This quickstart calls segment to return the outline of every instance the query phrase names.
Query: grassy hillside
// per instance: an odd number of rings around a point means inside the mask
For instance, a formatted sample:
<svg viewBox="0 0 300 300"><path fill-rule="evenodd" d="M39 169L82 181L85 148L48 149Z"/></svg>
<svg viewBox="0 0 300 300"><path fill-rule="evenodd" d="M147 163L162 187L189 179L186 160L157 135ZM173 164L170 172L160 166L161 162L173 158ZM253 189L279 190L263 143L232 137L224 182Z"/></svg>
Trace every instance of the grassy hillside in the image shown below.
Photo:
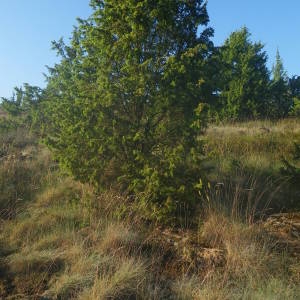
<svg viewBox="0 0 300 300"><path fill-rule="evenodd" d="M300 121L285 120L277 123L257 122L229 125L210 126L206 134L204 170L211 183L202 197L202 206L191 221L183 208L181 221L175 226L169 227L154 223L143 216L142 209L131 199L112 190L97 194L93 188L75 181L60 170L48 150L37 142L36 138L22 129L1 134L0 193L1 230L0 243L0 297L7 299L255 299L300 299L300 228L299 199L300 187L293 175L285 172L284 158L296 166L294 141L300 141ZM282 211L290 213L278 214Z"/></svg>
<svg viewBox="0 0 300 300"><path fill-rule="evenodd" d="M271 211L300 209L300 191L298 177L296 179L293 173L287 172L284 160L285 160L300 168L299 154L296 145L300 143L300 119L287 119L276 122L264 121L255 121L242 123L213 126L209 128L205 139L206 143L205 154L209 157L207 161L208 170L210 167L209 177L211 181L218 182L224 182L227 187L233 185L241 185L248 189L252 197L258 197L260 194L260 204L264 207L266 203Z"/></svg>

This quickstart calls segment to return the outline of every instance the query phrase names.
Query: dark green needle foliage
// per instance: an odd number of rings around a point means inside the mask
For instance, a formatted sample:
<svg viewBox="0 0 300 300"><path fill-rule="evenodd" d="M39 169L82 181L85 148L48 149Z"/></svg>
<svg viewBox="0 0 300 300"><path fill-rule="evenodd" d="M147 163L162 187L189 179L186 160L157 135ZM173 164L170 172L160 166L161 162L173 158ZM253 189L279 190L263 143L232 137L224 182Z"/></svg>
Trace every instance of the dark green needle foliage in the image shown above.
<svg viewBox="0 0 300 300"><path fill-rule="evenodd" d="M297 117L300 117L300 76L296 76L296 75L289 79L289 85L288 83L289 89L289 91L292 98L292 105L289 115Z"/></svg>
<svg viewBox="0 0 300 300"><path fill-rule="evenodd" d="M253 43L250 39L250 34L247 28L244 27L238 31L233 32L225 42L224 46L220 50L220 59L222 63L221 77L222 81L220 97L221 117L233 120L241 119L240 120L260 117L265 115L267 107L269 76L269 72L266 65L267 60L267 56L263 49L262 43Z"/></svg>
<svg viewBox="0 0 300 300"><path fill-rule="evenodd" d="M41 118L38 114L40 113L38 107L43 97L43 90L36 86L32 86L26 83L20 88L15 87L12 97L8 98L1 98L0 110L6 113L6 118L0 118L0 131L4 129L9 130L13 128L20 127L25 127L29 129L34 129L40 126L40 122Z"/></svg>
<svg viewBox="0 0 300 300"><path fill-rule="evenodd" d="M282 118L287 116L293 105L293 101L292 96L289 91L288 82L289 84L288 78L283 66L283 63L278 50L277 49L276 58L276 62L273 67L272 73L273 77L270 84L270 98L267 115L271 118Z"/></svg>
<svg viewBox="0 0 300 300"><path fill-rule="evenodd" d="M122 1L116 0L98 1L94 0L90 2L94 10L93 14L87 21L79 20L79 26L74 31L70 45L66 45L61 41L54 43L62 62L49 69L48 84L42 110L47 112L48 135L47 142L53 149L61 162L78 179L91 182L100 188L106 188L116 184L131 194L140 195L141 200L150 204L152 213L157 217L172 213L185 202L192 205L196 200L197 191L195 187L201 176L199 163L200 143L197 138L205 127L205 97L209 92L206 82L206 65L212 49L210 38L212 31L207 25L209 21L204 0L160 0Z"/></svg>

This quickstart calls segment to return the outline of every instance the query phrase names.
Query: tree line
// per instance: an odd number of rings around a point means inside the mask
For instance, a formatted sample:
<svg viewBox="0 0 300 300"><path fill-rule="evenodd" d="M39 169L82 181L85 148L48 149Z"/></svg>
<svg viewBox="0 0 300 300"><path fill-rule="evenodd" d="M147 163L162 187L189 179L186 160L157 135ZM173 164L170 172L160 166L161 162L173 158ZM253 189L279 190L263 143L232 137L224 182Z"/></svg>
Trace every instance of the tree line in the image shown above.
<svg viewBox="0 0 300 300"><path fill-rule="evenodd" d="M279 52L272 72L267 69L267 56L261 43L251 41L248 29L244 28L232 33L222 46L216 47L212 42L213 30L209 25L209 19L205 0L145 0L141 1L91 0L93 14L86 20L78 20L78 26L74 29L70 43L66 44L61 40L52 44L60 58L60 62L48 68L47 85L44 89L28 85L16 90L12 99L2 99L2 108L38 133L52 150L63 167L79 180L91 183L100 190L113 186L130 195L135 195L146 208L150 216L157 218L173 215L183 206L194 207L199 200L199 193L206 181L201 166L203 144L201 137L209 121L254 119L259 118L281 118L291 115L300 115L300 76L289 78L285 73Z"/></svg>

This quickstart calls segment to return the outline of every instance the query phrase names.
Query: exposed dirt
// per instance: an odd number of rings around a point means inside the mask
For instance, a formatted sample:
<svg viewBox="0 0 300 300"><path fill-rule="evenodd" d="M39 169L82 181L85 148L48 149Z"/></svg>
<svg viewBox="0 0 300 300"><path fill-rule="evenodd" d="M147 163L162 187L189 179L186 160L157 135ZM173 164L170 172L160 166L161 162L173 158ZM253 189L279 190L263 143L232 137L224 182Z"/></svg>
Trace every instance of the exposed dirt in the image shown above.
<svg viewBox="0 0 300 300"><path fill-rule="evenodd" d="M291 255L300 258L300 213L283 213L277 214L272 215L264 222L264 226L267 231L275 238L276 242L276 247L281 250L285 250Z"/></svg>
<svg viewBox="0 0 300 300"><path fill-rule="evenodd" d="M175 230L158 228L153 234L157 243L163 246L165 253L170 253L170 260L174 260L174 256L178 257L175 262L179 265L184 266L186 270L195 270L195 268L203 267L207 268L222 267L226 262L226 251L223 249L215 248L211 248L204 244L195 232L187 230ZM283 213L272 215L262 224L264 228L270 235L275 245L275 251L286 251L289 255L300 259L300 213Z"/></svg>

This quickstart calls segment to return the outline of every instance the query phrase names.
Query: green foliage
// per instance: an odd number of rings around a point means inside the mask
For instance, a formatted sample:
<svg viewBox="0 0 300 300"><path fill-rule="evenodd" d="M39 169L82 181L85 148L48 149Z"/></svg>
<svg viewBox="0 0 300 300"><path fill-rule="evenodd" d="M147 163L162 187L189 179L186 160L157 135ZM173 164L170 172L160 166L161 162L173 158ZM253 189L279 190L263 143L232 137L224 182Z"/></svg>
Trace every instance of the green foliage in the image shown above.
<svg viewBox="0 0 300 300"><path fill-rule="evenodd" d="M289 92L293 100L291 109L289 113L290 116L299 117L300 117L300 76L292 76L294 77L290 78L288 84L289 88Z"/></svg>
<svg viewBox="0 0 300 300"><path fill-rule="evenodd" d="M292 97L296 97L300 98L300 76L293 76L293 77L289 79L289 89L292 96Z"/></svg>
<svg viewBox="0 0 300 300"><path fill-rule="evenodd" d="M276 62L273 67L272 71L273 79L274 81L278 81L282 79L286 80L287 79L287 75L285 70L284 69L283 63L281 58L280 55L279 51L277 48L276 57Z"/></svg>
<svg viewBox="0 0 300 300"><path fill-rule="evenodd" d="M0 119L0 129L5 130L15 129L20 127L24 127L34 129L38 129L41 122L39 120L41 119L40 115L40 111L38 111L39 105L43 96L43 90L36 86L32 86L28 84L24 84L23 88L15 88L13 94L11 98L1 98L2 101L0 105L0 110L4 112L5 117Z"/></svg>
<svg viewBox="0 0 300 300"><path fill-rule="evenodd" d="M216 121L261 118L277 119L290 115L298 115L299 77L288 79L278 51L271 79L266 65L267 57L262 44L250 41L250 32L245 27L231 34L222 47L214 47L210 40L213 30L207 26L209 20L206 9L206 3L202 0L177 0L173 1L151 0L137 1L95 0L90 2L95 12L86 20L79 20L78 27L74 29L70 44L66 45L62 39L52 45L62 60L49 69L48 84L45 90L25 84L23 88L16 88L11 99L2 99L0 114L6 113L0 122L0 130L4 132L14 128L24 127L42 136L53 151L63 167L82 182L90 182L100 189L116 186L122 191L137 196L160 219L188 202L192 207L198 197L197 182L203 177L201 165L202 143L198 136L203 133L208 119Z"/></svg>
<svg viewBox="0 0 300 300"><path fill-rule="evenodd" d="M286 117L291 109L292 109L293 101L288 92L288 88L287 83L284 79L281 79L277 81L273 80L270 85L270 96L266 115L267 117L275 119L282 118Z"/></svg>
<svg viewBox="0 0 300 300"><path fill-rule="evenodd" d="M277 51L276 58L276 62L273 68L273 78L270 84L270 96L268 105L267 110L267 116L271 118L281 118L286 117L291 109L293 101L289 91L288 83L288 79L278 50Z"/></svg>
<svg viewBox="0 0 300 300"><path fill-rule="evenodd" d="M199 156L201 143L197 140L197 135L205 128L204 107L201 103L209 92L210 85L206 83L207 74L206 69L212 46L209 40L213 30L206 27L208 20L205 3L201 0L195 1L119 1L91 1L95 13L86 21L80 20L79 26L74 32L70 47L60 41L53 44L62 58L60 63L49 69L48 85L45 94L47 100L43 104L48 120L48 142L63 165L82 181L91 181L99 187L108 187L118 181L121 188L135 194L143 192L143 201L151 199L157 211L163 211L167 206L166 213L174 211L177 201L193 201L196 193L194 186L200 176ZM204 26L202 33L198 34L199 26Z"/></svg>
<svg viewBox="0 0 300 300"><path fill-rule="evenodd" d="M266 66L267 56L263 49L262 43L254 43L250 41L250 33L245 27L240 30L232 33L220 50L221 72L220 99L221 117L228 119L246 119L258 117L263 115L266 105L266 101L268 93L269 72Z"/></svg>
<svg viewBox="0 0 300 300"><path fill-rule="evenodd" d="M293 104L291 109L289 113L290 116L296 117L300 117L300 99L295 97L294 99L293 97Z"/></svg>
<svg viewBox="0 0 300 300"><path fill-rule="evenodd" d="M292 97L297 96L299 91L299 81L296 76L289 80L284 69L283 64L278 51L277 50L276 61L272 71L272 80L270 77L270 73L267 68L267 56L261 43L253 43L250 39L250 33L246 27L232 33L221 48L215 49L215 53L210 61L210 67L214 66L215 72L212 89L215 93L215 101L211 102L210 114L214 120L222 119L237 120L247 120L255 118L269 118L276 119L286 117L292 109L293 103Z"/></svg>

